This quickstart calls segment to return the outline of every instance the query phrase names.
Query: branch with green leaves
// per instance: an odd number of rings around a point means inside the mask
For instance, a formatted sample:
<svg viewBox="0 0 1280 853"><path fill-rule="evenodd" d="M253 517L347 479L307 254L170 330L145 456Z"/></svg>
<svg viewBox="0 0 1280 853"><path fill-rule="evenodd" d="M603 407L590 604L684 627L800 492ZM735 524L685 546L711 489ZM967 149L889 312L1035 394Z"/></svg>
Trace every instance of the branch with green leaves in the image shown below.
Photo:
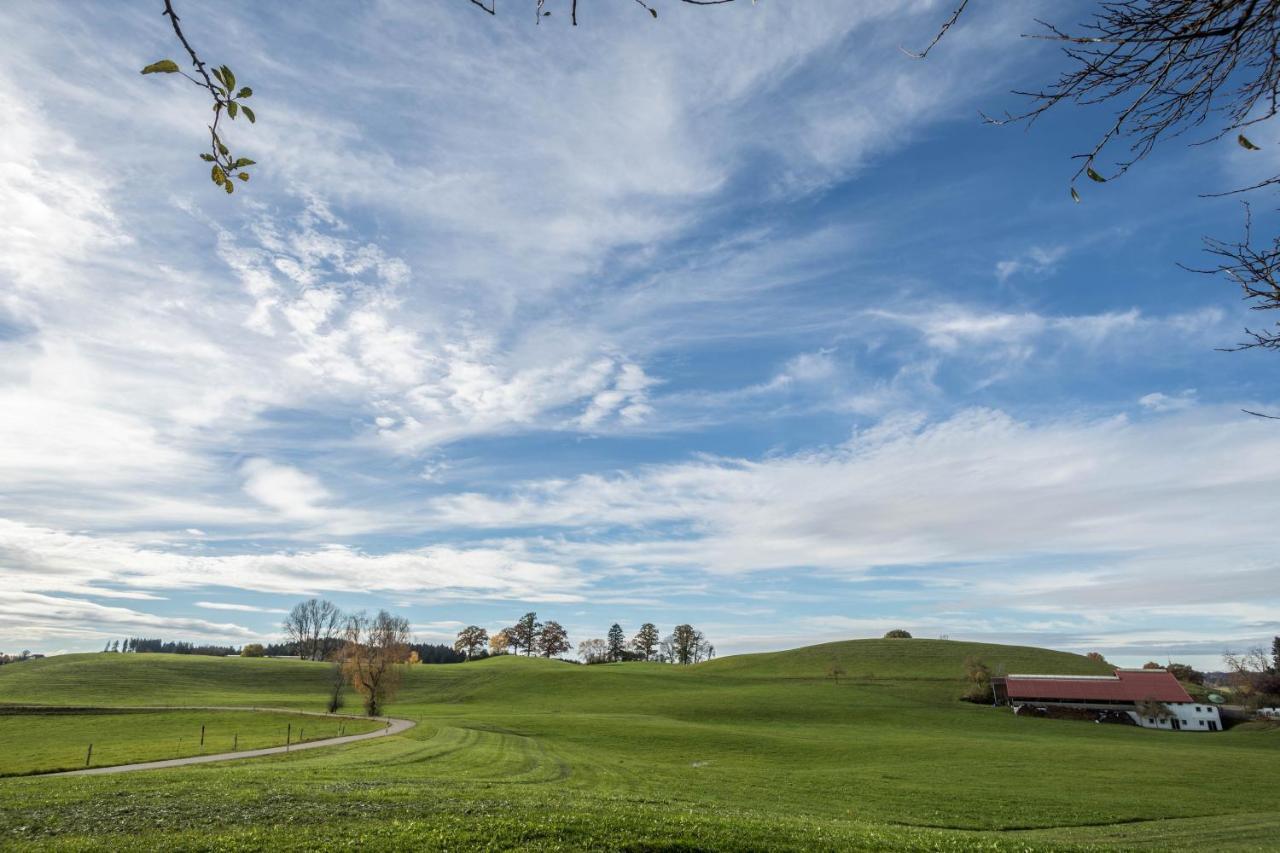
<svg viewBox="0 0 1280 853"><path fill-rule="evenodd" d="M210 93L212 99L213 121L208 126L210 141L209 151L199 155L201 159L211 164L211 181L229 194L234 193L234 180L248 182L251 176L246 168L256 163L251 159L234 155L218 128L223 115L234 121L242 114L251 124L256 122L256 116L252 108L242 102L252 96L253 90L246 86L238 88L235 75L227 65L211 67L202 60L188 41L180 26L180 19L173 8L172 0L165 0L165 10L163 14L169 18L176 36L189 55L196 76L187 73L172 59L164 59L151 63L141 70L141 74L179 74Z"/></svg>

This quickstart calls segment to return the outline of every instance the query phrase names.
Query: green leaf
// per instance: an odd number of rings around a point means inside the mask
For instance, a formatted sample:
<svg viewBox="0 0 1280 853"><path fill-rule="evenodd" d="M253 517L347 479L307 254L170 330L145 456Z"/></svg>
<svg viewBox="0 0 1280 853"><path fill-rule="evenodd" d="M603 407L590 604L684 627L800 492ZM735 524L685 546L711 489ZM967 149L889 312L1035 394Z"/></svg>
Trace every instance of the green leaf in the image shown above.
<svg viewBox="0 0 1280 853"><path fill-rule="evenodd" d="M251 123L256 123L256 118L254 113L252 109L247 106L242 105L241 109Z"/></svg>
<svg viewBox="0 0 1280 853"><path fill-rule="evenodd" d="M246 172L239 172L236 176L242 181L247 183L250 179L250 175Z"/></svg>
<svg viewBox="0 0 1280 853"><path fill-rule="evenodd" d="M236 97L239 98L247 98L252 96L253 92L250 87L243 87L237 92Z"/></svg>
<svg viewBox="0 0 1280 853"><path fill-rule="evenodd" d="M227 180L222 184L227 194L230 194L234 192L234 186L232 181Z"/></svg>
<svg viewBox="0 0 1280 853"><path fill-rule="evenodd" d="M176 73L180 70L178 65L173 60L165 59L153 63L145 67L141 71L142 74L160 73Z"/></svg>
<svg viewBox="0 0 1280 853"><path fill-rule="evenodd" d="M222 81L229 91L235 88L235 77L227 65L221 65L222 77Z"/></svg>
<svg viewBox="0 0 1280 853"><path fill-rule="evenodd" d="M1100 183L1105 183L1106 179L1093 169L1091 165L1085 168L1087 176L1094 181Z"/></svg>
<svg viewBox="0 0 1280 853"><path fill-rule="evenodd" d="M1075 188L1071 186L1070 190L1070 194L1073 201L1077 204L1081 202L1081 198L1079 194Z"/></svg>
<svg viewBox="0 0 1280 853"><path fill-rule="evenodd" d="M215 67L212 71L213 76L221 83L225 85L225 81L220 70Z"/></svg>
<svg viewBox="0 0 1280 853"><path fill-rule="evenodd" d="M211 172L211 178L214 183L218 185L222 185L226 179L225 173L223 171L218 165L213 165Z"/></svg>
<svg viewBox="0 0 1280 853"><path fill-rule="evenodd" d="M251 159L242 157L237 159L232 165L232 168L239 169L248 166L257 164Z"/></svg>
<svg viewBox="0 0 1280 853"><path fill-rule="evenodd" d="M1251 141L1242 134L1239 134L1237 140L1240 146L1248 150L1261 150L1260 147L1251 142Z"/></svg>
<svg viewBox="0 0 1280 853"><path fill-rule="evenodd" d="M216 158L212 155L207 153L203 153L199 156L207 162L216 162Z"/></svg>
<svg viewBox="0 0 1280 853"><path fill-rule="evenodd" d="M229 148L223 143L219 140L217 144L218 149L222 155L227 156L229 153Z"/></svg>
<svg viewBox="0 0 1280 853"><path fill-rule="evenodd" d="M227 106L229 116L234 120L237 114L239 107L236 102L229 102Z"/></svg>

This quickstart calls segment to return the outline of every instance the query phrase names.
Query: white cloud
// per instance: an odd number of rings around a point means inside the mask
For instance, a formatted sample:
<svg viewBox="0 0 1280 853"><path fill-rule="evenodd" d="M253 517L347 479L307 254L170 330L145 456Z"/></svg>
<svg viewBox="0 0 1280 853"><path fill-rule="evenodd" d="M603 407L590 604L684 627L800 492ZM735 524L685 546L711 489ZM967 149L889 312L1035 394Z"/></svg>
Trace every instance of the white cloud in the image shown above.
<svg viewBox="0 0 1280 853"><path fill-rule="evenodd" d="M995 276L1002 284L1015 275L1043 276L1052 273L1067 253L1066 246L1040 247L1036 246L1015 257L998 261L995 266Z"/></svg>
<svg viewBox="0 0 1280 853"><path fill-rule="evenodd" d="M9 589L0 600L0 642L18 641L31 644L54 641L96 642L129 634L179 633L185 639L216 641L223 642L250 639L256 636L256 632L234 623L217 622L185 617L164 617L116 606L106 606L86 600Z"/></svg>
<svg viewBox="0 0 1280 853"><path fill-rule="evenodd" d="M991 359L1026 358L1037 347L1072 347L1095 348L1105 344L1122 349L1151 345L1157 339L1184 345L1190 343L1206 345L1223 332L1224 313L1217 308L1199 309L1162 316L1146 315L1138 309L1074 315L1053 315L1034 312L982 311L963 305L952 305L914 313L872 308L865 312L869 318L907 326L919 332L929 346L946 353L972 352Z"/></svg>
<svg viewBox="0 0 1280 853"><path fill-rule="evenodd" d="M1175 395L1168 395L1161 392L1152 392L1141 397L1138 401L1140 405L1152 411L1159 412L1177 411L1195 406L1197 402L1197 393L1195 389L1187 389Z"/></svg>
<svg viewBox="0 0 1280 853"><path fill-rule="evenodd" d="M264 166L233 200L214 194L192 160L207 108L185 88L136 74L137 46L170 42L145 8L107 16L90 52L70 50L91 7L31 3L0 21L0 107L12 126L0 143L0 293L0 579L24 598L4 630L54 632L140 630L237 635L238 626L156 616L87 599L154 599L157 591L210 586L275 594L370 592L405 599L659 602L664 595L699 596L728 572L765 573L782 566L862 578L875 566L927 567L932 587L987 595L1025 609L1057 601L1174 596L1151 577L1243 601L1237 574L1209 592L1195 574L1229 558L1262 573L1276 448L1260 428L1160 391L1142 398L1143 422L1042 415L1034 423L982 409L936 423L900 413L948 405L938 368L972 359L1003 372L1038 355L1091 353L1109 362L1156 341L1221 342L1224 313L1183 307L1052 314L1015 305L976 307L947 285L948 306L893 270L865 275L862 251L884 236L880 218L843 211L813 228L792 202L855 176L874 159L963 112L1008 59L990 48L1016 34L1017 17L978 9L928 64L903 61L895 48L937 24L938 4L835 3L670 10L677 20L654 31L623 4L590 10L602 39L453 5L372 4L346 16L341 32L317 32L306 9L271 10L271 41L240 14L202 30L210 53L243 56L245 74L269 80L259 125L234 132ZM845 444L785 455L672 463L601 475L575 454L570 473L487 493L483 487L559 461L506 442L523 433L632 434L753 419L765 408L896 416ZM1000 280L1055 272L1065 249L1047 241L996 263ZM1091 563L1047 574L1014 563L1084 554ZM307 68L336 50L368 60L331 65L321 85ZM903 297L840 297L877 285L883 275ZM376 533L453 545L379 547ZM665 572L689 576L688 585L621 582ZM526 538L468 540L511 526L534 528ZM681 458L722 438L711 433L670 450ZM447 85L405 86L409 65ZM965 560L1001 578L958 577ZM199 608L250 611L250 605L207 600ZM971 620L968 629L1009 631L1012 624ZM767 343L767 356L734 347L737 341ZM1096 624L1096 636L1121 639L1115 624ZM1072 621L1046 611L1037 625Z"/></svg>
<svg viewBox="0 0 1280 853"><path fill-rule="evenodd" d="M319 505L328 501L332 496L318 479L291 466L277 464L261 458L245 460L241 467L241 472L245 479L244 488L245 492L261 503L270 507L291 518L312 519L325 514L327 510Z"/></svg>
<svg viewBox="0 0 1280 853"><path fill-rule="evenodd" d="M196 601L193 606L205 609L240 612L277 614L286 614L288 610L280 608L267 608L250 605L227 602Z"/></svg>
<svg viewBox="0 0 1280 853"><path fill-rule="evenodd" d="M1180 552L1207 558L1231 545L1267 542L1273 521L1264 507L1280 476L1280 435L1230 410L1221 409L1135 423L1119 418L1027 424L995 411L973 410L936 424L892 420L833 449L756 461L719 459L649 467L619 477L590 476L528 483L503 496L467 494L439 498L432 503L439 524L454 526L589 529L609 525L631 530L626 536L574 537L547 543L548 552L566 560L594 560L617 566L696 567L726 573L800 567L855 574L877 567L987 563L1057 556L1147 554L1169 563ZM1179 560L1169 582L1192 568Z"/></svg>
<svg viewBox="0 0 1280 853"><path fill-rule="evenodd" d="M518 544L472 547L433 546L378 554L338 545L306 550L210 555L194 555L132 544L115 538L80 534L0 520L0 567L9 590L75 592L84 595L108 594L112 587L145 590L167 590L215 587L291 595L334 592L428 595L455 598L475 597L554 601L580 600L588 580L578 569L531 557Z"/></svg>

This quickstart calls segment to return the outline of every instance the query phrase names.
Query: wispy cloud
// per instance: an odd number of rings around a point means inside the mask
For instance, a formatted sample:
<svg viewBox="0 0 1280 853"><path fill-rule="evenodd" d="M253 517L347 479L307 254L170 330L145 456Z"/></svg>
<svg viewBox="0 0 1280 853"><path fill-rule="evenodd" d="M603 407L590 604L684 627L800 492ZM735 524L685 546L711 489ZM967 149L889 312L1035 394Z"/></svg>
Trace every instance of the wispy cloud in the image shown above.
<svg viewBox="0 0 1280 853"><path fill-rule="evenodd" d="M1136 644L1122 629L1143 595L1168 608L1210 597L1224 609L1184 632L1190 644L1263 630L1245 587L1267 570L1275 433L1234 414L1237 398L1274 396L1274 386L1202 355L1234 334L1231 298L1178 289L1124 255L1146 245L1131 209L1091 207L1099 235L1083 253L1078 222L1041 209L1025 223L1030 166L978 175L963 122L1035 60L1000 49L1022 23L1001 10L977 10L926 64L898 53L936 25L938 5L834 1L695 9L677 3L655 28L621 3L592 10L591 32L477 15L465 5L265 6L187 12L209 55L228 56L258 92L260 122L234 139L262 164L243 193L215 196L194 161L207 106L186 89L136 74L137 60L171 49L171 33L145 8L103 12L93 4L27 4L0 19L0 109L10 119L1 146L0 299L0 579L13 596L0 606L0 642L84 643L128 630L225 640L250 636L246 625L143 612L229 611L256 625L273 612L252 595L388 596L423 626L499 623L489 606L574 605L584 626L626 607L687 608L734 596L743 620L766 579L780 637L871 630L910 615L929 630ZM857 581L883 612L820 614L811 585ZM1092 623L1084 614L1109 596L1131 610ZM1170 609L1142 623L1156 636L1181 616ZM1225 581L1212 593L1197 580L1208 565ZM993 248L986 216L998 216L1007 235ZM1051 275L1064 286L1038 292L1023 281ZM975 616L982 595L1008 612ZM315 25L341 9L341 31ZM713 623L729 639L738 622Z"/></svg>

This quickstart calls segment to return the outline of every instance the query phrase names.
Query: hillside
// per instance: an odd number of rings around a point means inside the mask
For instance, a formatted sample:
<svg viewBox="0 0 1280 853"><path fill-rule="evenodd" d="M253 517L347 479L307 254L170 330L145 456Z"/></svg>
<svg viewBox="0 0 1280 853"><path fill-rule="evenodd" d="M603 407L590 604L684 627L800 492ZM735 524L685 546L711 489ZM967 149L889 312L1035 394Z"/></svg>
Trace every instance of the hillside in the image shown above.
<svg viewBox="0 0 1280 853"><path fill-rule="evenodd" d="M190 705L206 704L300 706L324 695L328 681L328 667L321 663L272 659L163 654L113 654L91 653L54 656L0 667L0 704L94 705L116 707L177 704Z"/></svg>
<svg viewBox="0 0 1280 853"><path fill-rule="evenodd" d="M777 678L807 678L823 676L831 663L839 664L852 678L899 679L948 679L962 677L964 659L971 656L982 660L995 673L1107 674L1112 671L1109 667L1080 655L1041 648L929 639L866 639L826 643L784 651L731 656L706 662L697 667L706 672Z"/></svg>
<svg viewBox="0 0 1280 853"><path fill-rule="evenodd" d="M511 657L454 665L412 667L388 713L420 723L404 735L314 753L103 779L0 781L0 848L15 840L89 849L365 847L575 849L968 849L1015 849L1105 843L1123 826L1127 847L1246 849L1280 832L1280 792L1260 784L1280 761L1280 740L1262 731L1200 735L1015 717L1006 710L957 702L961 662L970 654L1011 670L1098 671L1088 659L1048 650L928 640L861 640L717 660L689 668L644 663L593 666ZM46 659L0 668L0 703L87 705L248 704L316 710L324 705L326 666L295 661L89 654ZM833 658L851 675L837 684L824 677Z"/></svg>

